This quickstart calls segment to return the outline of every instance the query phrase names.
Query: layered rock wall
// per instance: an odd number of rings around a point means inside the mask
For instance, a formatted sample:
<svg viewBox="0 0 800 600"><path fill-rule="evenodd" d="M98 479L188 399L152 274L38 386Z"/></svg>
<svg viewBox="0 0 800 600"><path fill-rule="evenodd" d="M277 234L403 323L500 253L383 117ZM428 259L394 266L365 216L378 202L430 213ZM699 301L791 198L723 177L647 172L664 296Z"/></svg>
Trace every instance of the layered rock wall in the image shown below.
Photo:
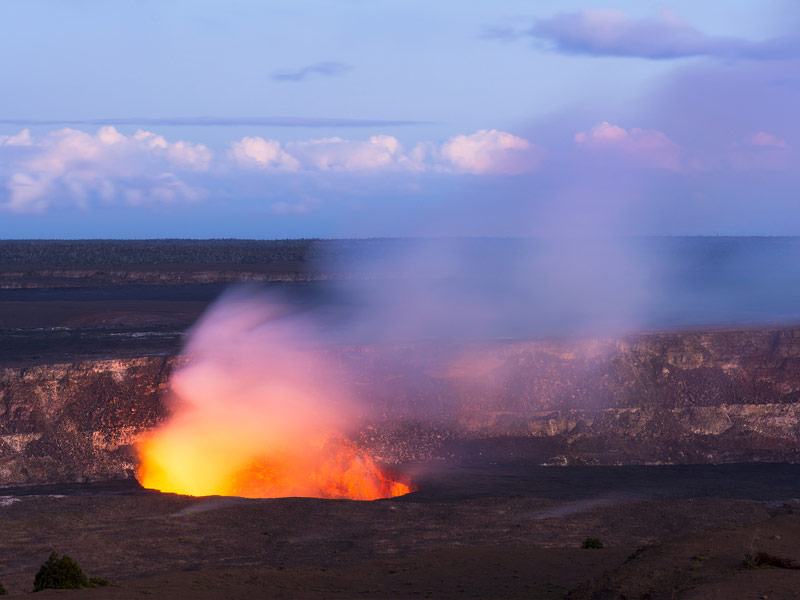
<svg viewBox="0 0 800 600"><path fill-rule="evenodd" d="M136 458L134 445L143 433L163 420L168 415L163 400L170 370L176 359L165 357L147 357L130 359L103 360L70 364L37 365L33 367L0 369L0 485L132 477Z"/></svg>
<svg viewBox="0 0 800 600"><path fill-rule="evenodd" d="M561 464L635 464L759 461L800 461L800 329L748 330L642 335L618 339L387 345L341 347L325 351L354 395L363 400L365 411L353 434L378 457L390 463L430 459ZM168 376L179 358L144 357L0 369L0 485L131 477L136 465L135 442L167 416Z"/></svg>

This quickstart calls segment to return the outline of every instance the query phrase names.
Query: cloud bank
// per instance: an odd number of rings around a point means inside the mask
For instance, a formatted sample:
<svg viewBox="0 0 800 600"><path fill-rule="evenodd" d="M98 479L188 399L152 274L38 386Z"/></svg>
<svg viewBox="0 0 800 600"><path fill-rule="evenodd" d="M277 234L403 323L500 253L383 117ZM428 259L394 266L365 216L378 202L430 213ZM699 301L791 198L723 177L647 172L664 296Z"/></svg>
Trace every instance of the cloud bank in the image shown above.
<svg viewBox="0 0 800 600"><path fill-rule="evenodd" d="M3 207L13 212L40 212L51 205L66 202L85 206L92 195L107 203L122 200L133 205L153 202L198 201L205 193L182 180L180 174L209 171L214 152L204 145L181 141L171 143L156 133L141 131L127 137L112 127L103 127L94 134L72 129L54 131L41 138L34 138L27 129L16 135L0 137L0 149L10 170L6 180L7 195Z"/></svg>
<svg viewBox="0 0 800 600"><path fill-rule="evenodd" d="M283 141L252 135L232 141L216 149L186 140L173 140L152 131L139 130L129 136L108 125L92 133L68 128L37 135L27 130L0 136L0 213L31 214L106 206L149 207L171 205L176 207L212 205L219 214L237 214L239 202L262 207L260 214L297 222L348 222L347 215L369 214L390 231L411 219L433 222L445 218L450 235L569 231L590 232L604 222L626 220L628 224L657 219L674 198L688 203L709 193L739 195L758 183L789 190L800 171L796 150L798 132L780 127L780 121L760 123L736 114L736 127L721 128L717 135L698 136L699 129L661 118L664 127L634 126L606 121L584 122L582 127L562 128L558 138L539 140L535 133L526 137L494 129L454 135L446 140L405 143L392 135L378 134L360 139L329 137ZM704 206L705 200L683 207L688 219ZM435 219L421 217L432 211L440 213ZM670 219L682 213L670 209ZM663 105L673 111L674 101Z"/></svg>
<svg viewBox="0 0 800 600"><path fill-rule="evenodd" d="M493 175L511 175L534 172L538 169L542 151L532 142L509 133L495 130L481 130L472 134L454 136L441 144L421 142L407 149L394 136L376 135L364 140L350 140L334 137L291 142L283 146L277 141L256 137L247 137L231 144L230 156L240 167L265 169L277 171L358 172L392 171L399 172L440 172L458 174Z"/></svg>
<svg viewBox="0 0 800 600"><path fill-rule="evenodd" d="M185 201L194 202L210 195L212 189L229 186L238 173L260 173L264 175L295 174L299 176L312 174L443 173L448 174L509 175L533 172L539 167L539 149L531 142L506 132L484 130L468 135L458 135L441 144L421 142L407 149L392 135L375 135L361 141L334 137L294 141L282 144L276 140L249 135L233 142L219 156L206 146L186 141L169 142L162 135L142 130L128 136L107 125L93 134L74 129L60 129L38 137L25 130L17 134L0 136L0 155L3 159L0 176L5 179L5 197L0 196L0 208L13 212L40 212L58 205L86 207L92 201L133 205ZM282 213L297 211L284 209L297 204L281 200Z"/></svg>
<svg viewBox="0 0 800 600"><path fill-rule="evenodd" d="M800 38L787 36L763 41L753 41L739 38L708 35L691 26L672 11L665 10L657 17L636 19L619 10L589 9L571 13L562 13L549 18L537 19L526 34L541 42L548 44L551 49L561 53L601 56L635 57L656 60L703 56L724 59L770 60L800 57ZM519 32L507 32L505 37L516 36Z"/></svg>

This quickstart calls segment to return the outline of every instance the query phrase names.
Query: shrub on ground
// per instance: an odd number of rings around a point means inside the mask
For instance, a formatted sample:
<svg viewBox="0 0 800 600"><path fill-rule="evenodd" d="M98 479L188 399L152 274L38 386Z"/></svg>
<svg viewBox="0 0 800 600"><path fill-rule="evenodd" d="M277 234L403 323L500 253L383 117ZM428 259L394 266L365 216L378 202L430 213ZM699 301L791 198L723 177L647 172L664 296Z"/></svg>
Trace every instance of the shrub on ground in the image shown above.
<svg viewBox="0 0 800 600"><path fill-rule="evenodd" d="M52 552L49 558L41 567L35 577L34 584L34 591L39 591L45 589L76 589L89 587L89 581L79 566L73 559L66 555L59 557L56 552Z"/></svg>

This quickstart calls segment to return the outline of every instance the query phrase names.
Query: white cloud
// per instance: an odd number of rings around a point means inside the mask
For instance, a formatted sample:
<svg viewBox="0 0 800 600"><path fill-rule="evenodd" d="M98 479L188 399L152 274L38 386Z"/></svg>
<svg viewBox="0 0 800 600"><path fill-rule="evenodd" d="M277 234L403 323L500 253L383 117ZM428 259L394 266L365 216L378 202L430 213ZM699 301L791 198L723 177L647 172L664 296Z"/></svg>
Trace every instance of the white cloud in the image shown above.
<svg viewBox="0 0 800 600"><path fill-rule="evenodd" d="M7 185L9 192L9 200L5 206L10 210L14 212L40 212L46 207L47 203L45 199L45 195L48 190L47 182L37 179L26 173L13 173L9 179Z"/></svg>
<svg viewBox="0 0 800 600"><path fill-rule="evenodd" d="M574 140L578 147L590 151L650 167L674 170L680 169L680 146L659 130L647 130L636 128L628 130L608 122L601 122L588 131L579 132L574 136Z"/></svg>
<svg viewBox="0 0 800 600"><path fill-rule="evenodd" d="M278 141L249 136L232 143L228 154L238 166L253 168L258 167L282 171L353 172L397 171L417 172L430 171L479 174L515 174L536 170L540 159L540 150L530 142L509 133L493 130L482 130L473 134L455 136L440 145L432 142L420 142L407 151L394 136L377 135L364 140L349 140L336 137L290 142L283 149Z"/></svg>
<svg viewBox="0 0 800 600"><path fill-rule="evenodd" d="M169 162L176 166L197 171L208 171L213 154L207 147L201 144L194 144L182 141L179 141L169 145L166 149L166 156Z"/></svg>
<svg viewBox="0 0 800 600"><path fill-rule="evenodd" d="M459 135L451 138L442 145L440 152L445 167L449 167L458 172L477 174L518 174L537 170L540 160L540 150L529 141L506 132L494 130L482 130L470 135Z"/></svg>
<svg viewBox="0 0 800 600"><path fill-rule="evenodd" d="M188 185L172 173L162 173L149 181L147 185L136 188L130 187L124 191L127 202L132 205L139 205L155 203L170 203L182 201L199 201L205 197L205 192Z"/></svg>
<svg viewBox="0 0 800 600"><path fill-rule="evenodd" d="M365 141L347 140L336 137L313 140L288 144L287 148L300 162L307 169L323 171L366 171L401 167L405 161L400 143L395 137L386 135L376 135Z"/></svg>
<svg viewBox="0 0 800 600"><path fill-rule="evenodd" d="M231 143L229 154L231 158L242 166L251 167L270 168L287 171L296 171L299 167L299 161L283 150L279 142L275 140L266 140L260 137L244 137L239 141Z"/></svg>
<svg viewBox="0 0 800 600"><path fill-rule="evenodd" d="M19 134L13 135L0 135L0 146L28 146L32 145L32 138L29 129L24 129Z"/></svg>
<svg viewBox="0 0 800 600"><path fill-rule="evenodd" d="M222 162L215 162L214 154L206 145L183 141L173 142L154 132L140 130L129 136L108 125L92 133L66 128L35 137L27 129L16 135L1 136L0 186L4 180L5 194L0 197L0 208L15 212L41 212L52 206L88 207L94 203L139 205L151 203L195 202L209 195L208 189L216 189L224 195L233 192L230 179L236 172L259 171L267 178L273 173L344 173L374 175L386 173L517 174L536 170L540 161L540 149L529 141L506 132L490 130L455 136L442 143L420 142L407 149L392 135L376 135L360 140L331 137L282 143L260 137L245 137L230 143ZM272 208L280 214L310 211L311 203L279 202ZM243 185L249 195L270 180L250 177Z"/></svg>
<svg viewBox="0 0 800 600"><path fill-rule="evenodd" d="M169 145L165 138L154 133L142 130L139 130L134 134L133 138L148 148L153 149L157 148L162 149L167 149Z"/></svg>
<svg viewBox="0 0 800 600"><path fill-rule="evenodd" d="M26 130L15 136L5 136L1 141L3 146L25 146L25 151L18 156L13 172L7 179L6 186L8 197L3 207L14 212L41 212L52 204L71 204L84 207L94 195L105 203L119 199L129 202L195 200L202 196L202 192L181 181L176 172L201 172L210 169L213 153L206 146L182 141L169 143L162 137L150 132L140 131L129 137L110 126L102 128L93 134L73 129L63 129L51 132L46 136L35 138Z"/></svg>

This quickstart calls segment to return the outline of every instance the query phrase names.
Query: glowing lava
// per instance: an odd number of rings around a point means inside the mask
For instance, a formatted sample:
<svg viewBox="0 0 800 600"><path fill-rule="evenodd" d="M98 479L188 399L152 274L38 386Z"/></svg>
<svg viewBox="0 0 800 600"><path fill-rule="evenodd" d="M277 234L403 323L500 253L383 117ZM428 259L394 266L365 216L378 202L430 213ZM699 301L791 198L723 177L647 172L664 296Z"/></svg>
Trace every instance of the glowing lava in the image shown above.
<svg viewBox="0 0 800 600"><path fill-rule="evenodd" d="M140 466L136 475L143 487L188 495L233 495L251 497L281 497L296 496L369 500L409 493L411 484L381 469L366 452L347 437L357 430L366 409L344 386L342 369L330 353L321 352L313 322L289 316L271 297L240 289L229 293L212 306L193 329L184 352L187 360L171 375L168 400L171 416L138 446Z"/></svg>
<svg viewBox="0 0 800 600"><path fill-rule="evenodd" d="M331 434L313 444L303 443L301 448L287 449L270 456L237 456L238 445L234 444L228 451L215 447L218 441L211 438L208 446L189 448L180 445L179 438L161 430L139 445L140 461L137 478L144 488L189 495L226 495L256 498L295 497L343 498L369 500L403 495L413 490L409 481L401 481L399 476L381 468L362 450L350 441L338 434Z"/></svg>

